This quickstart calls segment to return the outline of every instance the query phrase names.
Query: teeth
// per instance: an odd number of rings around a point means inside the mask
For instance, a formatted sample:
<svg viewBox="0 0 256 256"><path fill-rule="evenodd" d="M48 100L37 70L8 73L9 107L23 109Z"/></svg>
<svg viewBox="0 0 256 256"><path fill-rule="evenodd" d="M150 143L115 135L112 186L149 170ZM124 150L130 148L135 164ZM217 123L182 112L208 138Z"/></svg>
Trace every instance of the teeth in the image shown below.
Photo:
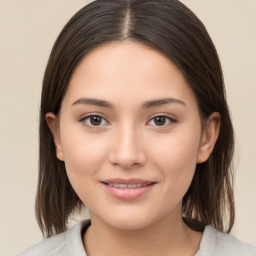
<svg viewBox="0 0 256 256"><path fill-rule="evenodd" d="M147 186L150 184L120 184L112 183L108 183L109 186L119 188L138 188Z"/></svg>
<svg viewBox="0 0 256 256"><path fill-rule="evenodd" d="M137 184L128 184L128 188L136 188L137 186Z"/></svg>

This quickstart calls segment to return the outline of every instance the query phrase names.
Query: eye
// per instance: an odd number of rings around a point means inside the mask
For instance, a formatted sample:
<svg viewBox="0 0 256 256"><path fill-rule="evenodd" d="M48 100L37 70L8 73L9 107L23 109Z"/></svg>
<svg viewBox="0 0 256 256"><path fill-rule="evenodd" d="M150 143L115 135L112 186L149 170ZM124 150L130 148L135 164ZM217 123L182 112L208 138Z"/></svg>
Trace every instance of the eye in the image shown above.
<svg viewBox="0 0 256 256"><path fill-rule="evenodd" d="M80 121L83 122L86 126L90 127L94 127L103 126L109 123L102 117L98 115L91 115L83 117Z"/></svg>
<svg viewBox="0 0 256 256"><path fill-rule="evenodd" d="M176 121L176 120L168 116L160 115L162 116L157 116L151 119L148 123L149 125L158 126L165 126L171 123L177 122Z"/></svg>

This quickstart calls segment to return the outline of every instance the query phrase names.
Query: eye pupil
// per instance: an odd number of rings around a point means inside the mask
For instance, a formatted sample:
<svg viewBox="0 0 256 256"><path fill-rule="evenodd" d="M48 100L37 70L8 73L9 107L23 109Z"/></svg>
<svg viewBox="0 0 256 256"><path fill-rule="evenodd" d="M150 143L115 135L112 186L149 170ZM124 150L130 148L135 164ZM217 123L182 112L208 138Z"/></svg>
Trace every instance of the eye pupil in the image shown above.
<svg viewBox="0 0 256 256"><path fill-rule="evenodd" d="M90 119L91 124L95 126L96 126L100 125L102 121L102 117L96 116L91 116Z"/></svg>
<svg viewBox="0 0 256 256"><path fill-rule="evenodd" d="M165 124L166 122L166 117L160 116L156 117L154 119L156 125L161 126Z"/></svg>

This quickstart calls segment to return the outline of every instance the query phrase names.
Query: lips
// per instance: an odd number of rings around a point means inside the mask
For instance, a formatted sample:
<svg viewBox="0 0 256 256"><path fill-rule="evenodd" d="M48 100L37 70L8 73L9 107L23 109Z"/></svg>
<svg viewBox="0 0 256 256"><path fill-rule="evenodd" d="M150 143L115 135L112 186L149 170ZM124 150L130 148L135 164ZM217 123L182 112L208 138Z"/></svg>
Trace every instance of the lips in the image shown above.
<svg viewBox="0 0 256 256"><path fill-rule="evenodd" d="M150 191L154 186L157 182L138 179L127 179L129 180L123 179L111 179L107 180L104 180L101 182L107 192L111 195L119 199L126 200L134 200L144 195Z"/></svg>
<svg viewBox="0 0 256 256"><path fill-rule="evenodd" d="M123 184L111 183L107 183L108 186L120 188L136 188L148 186L148 184Z"/></svg>

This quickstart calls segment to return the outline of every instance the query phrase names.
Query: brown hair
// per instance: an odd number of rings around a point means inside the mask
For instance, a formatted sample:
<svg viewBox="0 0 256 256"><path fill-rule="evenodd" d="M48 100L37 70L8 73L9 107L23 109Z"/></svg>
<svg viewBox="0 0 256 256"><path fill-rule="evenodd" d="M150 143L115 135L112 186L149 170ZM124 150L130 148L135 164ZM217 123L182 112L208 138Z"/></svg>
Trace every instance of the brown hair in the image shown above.
<svg viewBox="0 0 256 256"><path fill-rule="evenodd" d="M76 209L81 208L82 203L72 188L67 176L64 163L57 159L54 142L44 116L49 112L58 114L62 101L68 86L71 75L81 59L94 48L111 41L133 40L149 46L163 53L177 66L192 89L197 100L202 120L216 110L220 113L222 121L219 137L212 153L207 161L197 165L195 174L191 184L183 200L183 218L185 223L194 230L202 230L207 225L211 225L221 231L230 232L234 222L234 211L232 162L234 143L233 129L226 100L224 84L221 66L216 50L203 24L189 9L177 0L97 0L86 6L73 16L61 32L53 47L45 73L42 91L40 119L40 144L39 177L36 201L36 215L39 226L45 236L49 237L66 230L69 218Z"/></svg>

